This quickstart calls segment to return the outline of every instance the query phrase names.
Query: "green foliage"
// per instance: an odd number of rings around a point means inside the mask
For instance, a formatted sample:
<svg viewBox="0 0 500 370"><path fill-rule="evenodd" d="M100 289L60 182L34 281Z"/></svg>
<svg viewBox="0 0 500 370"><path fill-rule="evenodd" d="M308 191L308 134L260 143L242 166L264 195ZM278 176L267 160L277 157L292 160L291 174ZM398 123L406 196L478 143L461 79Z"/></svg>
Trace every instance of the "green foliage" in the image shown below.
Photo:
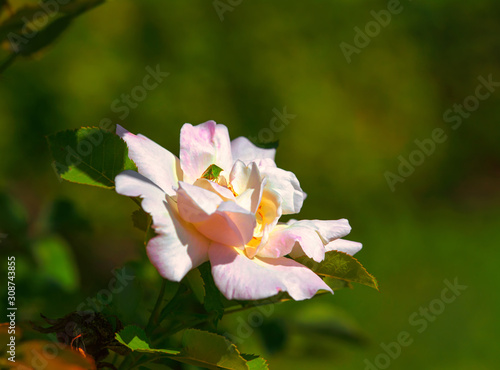
<svg viewBox="0 0 500 370"><path fill-rule="evenodd" d="M335 291L346 288L351 289L353 288L352 284L348 281L334 278L332 277L327 276L323 277L324 282L334 291Z"/></svg>
<svg viewBox="0 0 500 370"><path fill-rule="evenodd" d="M192 365L199 366L209 369L225 369L244 370L248 369L246 361L241 355L235 345L222 336L212 333L195 329L187 329L183 335L183 348L180 355L175 358L176 360L187 363Z"/></svg>
<svg viewBox="0 0 500 370"><path fill-rule="evenodd" d="M203 304L205 297L205 289L204 282L200 273L199 269L193 269L187 274L185 278L190 288L198 301L199 302Z"/></svg>
<svg viewBox="0 0 500 370"><path fill-rule="evenodd" d="M117 135L99 128L91 127L87 127L78 129L61 131L46 137L54 160L52 166L60 178L70 182L101 187L109 189L114 187L114 177L124 170L136 170L136 166L128 157L128 151L126 145Z"/></svg>
<svg viewBox="0 0 500 370"><path fill-rule="evenodd" d="M144 330L134 325L128 325L116 334L116 339L122 344L126 346L133 351L137 352L154 353L158 353L170 355L176 355L180 353L179 351L170 349L157 349L151 348L149 341Z"/></svg>
<svg viewBox="0 0 500 370"><path fill-rule="evenodd" d="M57 2L43 6L40 4L26 5L12 11L9 17L5 18L0 24L0 43L3 43L10 52L10 56L0 66L0 73L8 67L14 60L19 55L27 57L39 52L57 40L60 36L71 24L74 18L87 11L104 2L104 0L74 0L62 5ZM0 5L2 11L4 8L11 9L8 1L3 1Z"/></svg>
<svg viewBox="0 0 500 370"><path fill-rule="evenodd" d="M259 356L251 354L242 354L242 357L246 359L247 361L247 365L249 370L268 370L269 368L266 360L263 358Z"/></svg>
<svg viewBox="0 0 500 370"><path fill-rule="evenodd" d="M208 313L212 313L214 316L214 323L216 326L217 323L222 317L224 313L224 307L223 300L224 298L216 286L212 276L211 271L210 263L207 262L198 267L204 282L205 288L205 298L203 303L205 308Z"/></svg>
<svg viewBox="0 0 500 370"><path fill-rule="evenodd" d="M51 23L45 28L34 35L33 38L25 43L21 42L16 46L16 52L24 56L29 56L41 50L49 45L57 39L70 25L73 20L73 16L64 16L57 19Z"/></svg>
<svg viewBox="0 0 500 370"><path fill-rule="evenodd" d="M353 282L363 284L378 290L378 281L370 274L366 270L358 260L352 256L346 253L338 251L330 251L325 254L325 258L322 262L318 263L305 256L294 259L298 262L308 267L318 274L329 278L338 279L349 282ZM339 284L337 283L333 286L338 289Z"/></svg>
<svg viewBox="0 0 500 370"><path fill-rule="evenodd" d="M72 252L70 248L63 239L56 237L48 237L35 241L32 246L33 252L38 268L40 278L48 280L52 283L59 286L67 292L75 291L79 285L79 281L78 270Z"/></svg>
<svg viewBox="0 0 500 370"><path fill-rule="evenodd" d="M153 91L122 122L131 131L144 133L178 154L178 132L183 122L199 123L211 118L228 125L231 136L256 136L260 131L283 127L280 120L271 126L272 108L284 105L297 117L273 137L282 139L276 160L280 167L295 172L308 196L302 217L328 219L346 216L354 226L352 239L366 244L360 261L384 281L384 296L363 288L309 301L278 304L274 315L288 321L293 310L314 318L317 313L301 312L312 305L336 320L335 308L342 306L368 330L373 345L369 351L345 349L340 341L329 343L307 337L300 344L292 343L272 358L272 369L359 369L365 358L373 359L378 342L396 340L396 333L413 328L404 322L415 309L438 297L442 279L458 275L475 289L456 302L392 364L391 368L421 369L437 363L440 368L467 369L494 369L498 363L493 346L500 330L500 297L495 293L500 255L492 243L499 238L500 211L498 186L500 94L499 88L454 131L442 114L474 93L478 75L499 77L498 64L500 1L482 0L473 3L444 1L401 2L405 11L392 17L390 23L348 64L338 46L341 41L352 44L356 25L364 32L372 10L378 13L387 7L387 2L311 2L285 1L245 3L225 13L221 24L210 2L113 1L76 19L41 59L12 65L2 76L0 98L0 177L3 187L28 208L29 233L23 231L24 238L34 238L39 224L35 217L61 191L85 217L91 217L92 230L69 242L78 251L86 286L72 295L61 294L45 281L37 290L32 255L23 254L2 219L0 229L9 236L0 243L4 255L16 254L19 288L16 293L25 308L22 317L33 318L46 308L56 313L66 312L107 286L110 268L145 252L137 232L130 232L131 204L105 192L70 186L60 187L49 167L48 152L39 138L44 134L78 126L108 116L117 123L120 115L110 110L111 103L140 83L146 65L160 63L173 77ZM391 194L383 177L384 170L397 172L399 154L406 157L415 150L414 139L424 140L436 126L443 128L450 137ZM158 284L144 281L138 287L144 294L137 315L148 313ZM136 298L127 289L112 298L122 314ZM246 348L259 348L259 334L245 340ZM11 5L34 3L39 0L10 0ZM92 2L72 0L60 8ZM4 9L2 21L12 14ZM189 22L187 32L177 32ZM252 28L257 16L261 26ZM225 316L223 323L239 314ZM0 215L9 217L0 205Z"/></svg>
<svg viewBox="0 0 500 370"><path fill-rule="evenodd" d="M248 355L242 356L234 344L233 344L224 337L210 332L194 329L188 329L184 331L182 338L182 349L180 350L151 348L150 342L144 330L134 325L129 325L116 334L117 341L135 352L155 354L166 356L174 360L192 365L210 369L221 369L244 370L249 369L262 370L267 369L266 361L262 358L252 355Z"/></svg>

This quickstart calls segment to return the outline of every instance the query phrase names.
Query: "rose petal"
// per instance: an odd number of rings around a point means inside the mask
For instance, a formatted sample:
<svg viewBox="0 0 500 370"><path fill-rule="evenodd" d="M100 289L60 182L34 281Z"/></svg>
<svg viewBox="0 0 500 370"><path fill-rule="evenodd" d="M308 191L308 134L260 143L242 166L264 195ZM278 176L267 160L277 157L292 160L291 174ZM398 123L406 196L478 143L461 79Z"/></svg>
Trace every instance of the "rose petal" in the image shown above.
<svg viewBox="0 0 500 370"><path fill-rule="evenodd" d="M270 165L274 164L276 149L266 149L260 148L256 146L248 139L244 137L238 137L231 142L231 148L234 161L239 160L247 164L253 161L264 159L269 159L273 162L268 164Z"/></svg>
<svg viewBox="0 0 500 370"><path fill-rule="evenodd" d="M174 195L178 181L183 179L179 159L167 150L148 138L142 135L134 135L119 125L117 125L116 132L127 144L129 156L137 166L139 173L152 180L155 184L161 188L169 195Z"/></svg>
<svg viewBox="0 0 500 370"><path fill-rule="evenodd" d="M261 198L260 204L256 215L259 227L254 230L254 237L251 243L245 246L247 255L248 257L252 258L257 255L260 255L260 252L267 244L270 233L272 232L278 223L278 221L282 214L281 207L281 198L277 193L269 189L264 189ZM285 255L286 253L277 255L280 256ZM275 253L272 254L274 257Z"/></svg>
<svg viewBox="0 0 500 370"><path fill-rule="evenodd" d="M316 274L304 266L288 258L279 258L275 259L263 258L248 259L242 250L217 244L213 244L210 248L209 253L215 284L227 299L253 300L267 298L275 295L281 291L287 291L294 300L301 300L310 298L319 290L333 291Z"/></svg>
<svg viewBox="0 0 500 370"><path fill-rule="evenodd" d="M214 213L219 205L224 201L220 196L213 192L200 187L189 184L184 182L180 182L178 191L177 192L177 201L180 215L185 220L189 222L195 223L204 221L208 219L210 215Z"/></svg>
<svg viewBox="0 0 500 370"><path fill-rule="evenodd" d="M276 168L277 166L273 159L267 158L262 158L264 159L260 159L253 161L259 166L257 167L262 168L269 167Z"/></svg>
<svg viewBox="0 0 500 370"><path fill-rule="evenodd" d="M278 225L272 231L266 244L259 252L259 256L265 257L276 258L289 254L295 257L306 254L308 256L318 262L323 261L325 252L324 244L317 232L311 228L299 225ZM292 253L293 250L297 253Z"/></svg>
<svg viewBox="0 0 500 370"><path fill-rule="evenodd" d="M160 234L153 238L148 242L147 249L147 253L150 260L162 277L174 281L180 281L191 269L195 268L208 260L208 252L210 241L196 230L194 226L182 220L168 203L166 206L169 212L171 223L155 231Z"/></svg>
<svg viewBox="0 0 500 370"><path fill-rule="evenodd" d="M351 230L351 228L347 219L340 219L338 220L299 220L301 221L292 220L287 223L289 225L301 226L310 228L316 231L322 239L325 245L331 241L345 236L349 234Z"/></svg>
<svg viewBox="0 0 500 370"><path fill-rule="evenodd" d="M278 168L266 167L264 168L260 168L261 175L267 177L268 181L266 187L278 193L282 199L282 208L283 214L290 214L299 213L306 195L300 187L300 183L296 177L292 172L283 170Z"/></svg>
<svg viewBox="0 0 500 370"><path fill-rule="evenodd" d="M208 252L209 240L203 236L191 225L181 220L177 212L166 199L165 192L144 176L134 171L126 170L115 177L116 190L118 193L126 196L143 198L141 207L153 217L153 227L158 235L150 240L147 246L147 253L152 263L164 278L174 281L180 281L191 269L196 267L208 259Z"/></svg>
<svg viewBox="0 0 500 370"><path fill-rule="evenodd" d="M194 224L197 229L204 235L210 239L226 245L241 246L248 242L252 237L254 229L256 225L255 215L237 204L233 201L228 201L224 202L222 198L214 192L192 185L180 181L178 191L177 202L180 214L183 219Z"/></svg>
<svg viewBox="0 0 500 370"><path fill-rule="evenodd" d="M256 164L252 163L247 166L241 160L237 160L234 164L230 173L229 179L232 186L234 190L237 194L241 194L248 189L254 189L260 186L261 182L262 182L260 173Z"/></svg>
<svg viewBox="0 0 500 370"><path fill-rule="evenodd" d="M227 127L221 124L217 124L213 121L209 121L196 126L189 124L184 124L181 130L180 143L180 164L184 174L184 182L192 183L202 176L204 172L210 165L215 164L224 170L229 171L233 163L229 136Z"/></svg>
<svg viewBox="0 0 500 370"><path fill-rule="evenodd" d="M195 224L196 228L204 235L215 242L230 246L243 246L251 240L253 235L253 231L256 225L255 215L249 212L231 201L221 203L216 212L209 216L207 220Z"/></svg>
<svg viewBox="0 0 500 370"><path fill-rule="evenodd" d="M254 162L247 166L242 162L238 160L234 164L229 177L231 185L238 196L236 202L244 208L249 210L250 212L255 213L260 203L262 195L267 179L262 180L257 166Z"/></svg>
<svg viewBox="0 0 500 370"><path fill-rule="evenodd" d="M320 263L324 258L325 250L325 245L331 241L347 235L351 229L346 219L339 220L304 220L298 221L292 220L285 225L279 225L273 229L269 237L267 244L259 251L258 255L275 258L290 254L293 258L305 255Z"/></svg>
<svg viewBox="0 0 500 370"><path fill-rule="evenodd" d="M195 181L194 184L196 186L212 192L218 195L224 200L235 200L235 197L233 193L227 187L219 185L219 184L213 181L204 178L200 178Z"/></svg>
<svg viewBox="0 0 500 370"><path fill-rule="evenodd" d="M131 197L139 197L143 198L141 206L148 213L153 217L153 224L159 227L162 225L168 224L170 218L165 206L166 200L166 193L159 187L150 180L142 175L134 171L126 170L115 177L115 188L117 193L123 195Z"/></svg>
<svg viewBox="0 0 500 370"><path fill-rule="evenodd" d="M329 243L325 246L326 252L334 250L346 253L350 255L353 255L362 249L362 244L358 242L351 241L343 239L338 239Z"/></svg>

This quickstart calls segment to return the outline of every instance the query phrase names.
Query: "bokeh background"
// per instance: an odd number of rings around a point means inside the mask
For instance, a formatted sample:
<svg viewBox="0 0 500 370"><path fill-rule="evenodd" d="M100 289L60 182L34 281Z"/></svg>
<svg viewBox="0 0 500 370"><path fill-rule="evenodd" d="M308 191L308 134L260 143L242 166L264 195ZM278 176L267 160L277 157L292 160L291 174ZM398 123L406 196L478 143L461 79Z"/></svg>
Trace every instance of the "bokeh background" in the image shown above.
<svg viewBox="0 0 500 370"><path fill-rule="evenodd" d="M348 63L339 45L344 42L354 45L355 27L362 29L374 18L370 12L387 9L387 1L242 1L219 17L212 1L165 2L164 1L109 1L78 17L54 44L29 58L18 58L0 76L0 233L7 234L0 244L2 260L13 254L18 257L17 298L20 320L38 320L40 311L50 317L61 317L108 285L112 270L127 263L151 285L132 284L112 301L131 319L140 305L153 306L157 273L144 263L143 234L132 226L131 215L137 205L112 191L60 182L53 171L45 136L59 130L98 125L104 118L146 135L177 154L180 128L184 122L196 124L211 119L227 125L232 137L247 136L258 142L279 140L277 164L296 174L308 196L299 218L335 219L347 217L354 228L349 238L365 244L357 257L379 280L381 293L363 286L305 302L281 304L238 345L243 351L262 353L273 369L363 369L383 351L380 344L394 342L401 331L409 332L414 342L389 364L391 369L492 369L498 366L499 301L500 171L500 91L494 91L455 129L442 118L446 111L475 93L479 75L500 82L500 2L493 0L462 2L443 0L400 1L402 9ZM399 155L407 160L419 140L428 139L435 128L441 128L448 137L392 192L384 174L388 171L398 175ZM440 297L447 278L469 287L420 333L409 321L411 315ZM148 65L171 74L124 118L111 105L142 82ZM294 116L281 132L272 131L271 119L284 109ZM233 332L249 313L223 319L222 331ZM2 275L6 276L6 262L1 263ZM4 287L0 300L6 303Z"/></svg>

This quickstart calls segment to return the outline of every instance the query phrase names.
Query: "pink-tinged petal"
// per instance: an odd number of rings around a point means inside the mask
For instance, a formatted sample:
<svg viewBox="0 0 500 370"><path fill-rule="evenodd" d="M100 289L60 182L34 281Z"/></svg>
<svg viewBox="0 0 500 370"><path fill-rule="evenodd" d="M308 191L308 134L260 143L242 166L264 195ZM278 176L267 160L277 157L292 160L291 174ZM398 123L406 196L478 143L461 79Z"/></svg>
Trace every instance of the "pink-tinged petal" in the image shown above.
<svg viewBox="0 0 500 370"><path fill-rule="evenodd" d="M139 173L150 179L154 183L161 188L169 195L174 195L178 181L183 179L179 159L167 150L148 138L142 135L134 135L119 125L117 125L116 132L127 144L129 156L137 166Z"/></svg>
<svg viewBox="0 0 500 370"><path fill-rule="evenodd" d="M326 244L333 240L344 237L350 233L351 228L347 219L341 219L337 220L302 220L298 221L292 220L286 224L291 225L307 227L316 231L319 235L325 244Z"/></svg>
<svg viewBox="0 0 500 370"><path fill-rule="evenodd" d="M273 229L265 246L260 250L258 255L264 257L277 258L292 253L292 256L305 254L316 261L319 262L323 260L325 252L324 244L317 232L311 228L295 224L293 225L278 225Z"/></svg>
<svg viewBox="0 0 500 370"><path fill-rule="evenodd" d="M230 173L229 179L232 186L234 190L237 194L241 194L247 189L254 189L260 186L261 182L261 176L257 166L255 163L252 163L247 166L241 160L237 160L234 164Z"/></svg>
<svg viewBox="0 0 500 370"><path fill-rule="evenodd" d="M268 181L266 187L278 193L282 200L282 208L283 214L290 214L299 213L306 195L302 190L299 182L295 175L291 172L280 169L278 168L266 167L264 168L260 168L261 175L267 177Z"/></svg>
<svg viewBox="0 0 500 370"><path fill-rule="evenodd" d="M223 244L237 246L241 246L248 242L252 237L256 222L254 214L236 204L233 200L224 202L220 196L213 192L196 186L181 182L179 186L177 198L177 203L180 215L185 221L193 223L197 230L210 239Z"/></svg>
<svg viewBox="0 0 500 370"><path fill-rule="evenodd" d="M229 246L243 246L251 240L253 235L253 231L256 225L255 215L242 208L232 201L228 201L222 203L218 208L216 212L209 216L207 220L195 224L196 228L204 235L214 241Z"/></svg>
<svg viewBox="0 0 500 370"><path fill-rule="evenodd" d="M236 200L238 204L254 213L257 211L267 179L262 180L258 167L254 162L247 166L242 162L238 160L234 164L229 177L230 183L234 190L238 196Z"/></svg>
<svg viewBox="0 0 500 370"><path fill-rule="evenodd" d="M217 124L213 121L209 121L196 126L189 124L184 124L181 130L180 141L180 159L181 167L184 173L184 182L192 183L202 176L204 172L210 165L215 164L226 171L230 171L233 162L230 141L227 127L221 124Z"/></svg>
<svg viewBox="0 0 500 370"><path fill-rule="evenodd" d="M334 294L331 289L321 278L308 268L289 258L282 257L277 259L271 258L259 258L267 267L271 267L284 283L286 287L286 290L294 300L302 300L311 298L320 290L324 290Z"/></svg>
<svg viewBox="0 0 500 370"><path fill-rule="evenodd" d="M269 159L268 165L275 166L274 162L276 151L276 149L263 149L256 146L248 139L244 137L238 137L231 142L231 148L234 161L240 160L246 164L249 164L250 162L265 159Z"/></svg>
<svg viewBox="0 0 500 370"><path fill-rule="evenodd" d="M224 296L228 299L252 300L265 298L273 296L286 289L285 284L271 271L267 271L244 254L244 252L236 248L218 244L212 244L209 250L209 257L212 267L212 273L215 283Z"/></svg>
<svg viewBox="0 0 500 370"><path fill-rule="evenodd" d="M196 230L194 226L182 220L171 205L167 202L166 207L169 212L171 222L167 225L163 225L160 229L156 229L157 235L148 242L147 249L147 253L150 260L162 277L172 281L180 281L191 269L195 268L208 260L208 252L210 241Z"/></svg>
<svg viewBox="0 0 500 370"><path fill-rule="evenodd" d="M353 255L362 249L362 244L358 242L351 241L343 239L338 239L329 243L325 246L326 252L334 250L346 253L350 255Z"/></svg>
<svg viewBox="0 0 500 370"><path fill-rule="evenodd" d="M255 160L254 163L256 163L259 168L263 168L268 167L276 168L277 166L273 159L267 158L262 158L264 159Z"/></svg>
<svg viewBox="0 0 500 370"><path fill-rule="evenodd" d="M223 199L215 193L197 186L192 185L184 182L180 182L178 191L177 192L177 200L179 212L183 219L189 222L195 223L204 221L208 219L210 215L214 213L219 205L223 202Z"/></svg>
<svg viewBox="0 0 500 370"><path fill-rule="evenodd" d="M338 220L303 220L299 221L291 220L285 225L279 225L272 231L266 244L258 253L259 256L273 257L280 257L289 254L294 258L305 255L318 262L324 260L325 249L325 245L331 241L347 235L351 229L346 219Z"/></svg>
<svg viewBox="0 0 500 370"><path fill-rule="evenodd" d="M118 193L126 196L143 198L141 206L144 210L153 216L153 227L158 235L151 239L147 246L147 253L152 263L164 278L174 281L180 281L188 271L204 262L208 259L208 248L210 241L202 235L191 225L181 220L175 208L171 205L172 201L166 196L165 192L147 178L136 172L127 170L117 175L115 179L116 189Z"/></svg>
<svg viewBox="0 0 500 370"><path fill-rule="evenodd" d="M115 188L117 193L123 195L131 197L139 197L143 198L141 206L148 213L153 216L153 224L159 226L170 223L170 218L165 205L166 201L166 193L159 187L150 180L142 175L134 171L126 170L115 177Z"/></svg>
<svg viewBox="0 0 500 370"><path fill-rule="evenodd" d="M319 290L333 291L317 275L306 267L293 260L286 258L271 259L267 258L259 258L249 259L242 250L213 243L209 250L209 256L212 267L212 272L215 283L224 296L229 299L250 300L267 298L275 295L282 291L287 291L294 300L301 300L310 298Z"/></svg>
<svg viewBox="0 0 500 370"><path fill-rule="evenodd" d="M226 187L219 184L213 181L204 178L200 178L195 181L194 184L196 186L212 192L218 195L224 200L235 200L235 197L232 191Z"/></svg>

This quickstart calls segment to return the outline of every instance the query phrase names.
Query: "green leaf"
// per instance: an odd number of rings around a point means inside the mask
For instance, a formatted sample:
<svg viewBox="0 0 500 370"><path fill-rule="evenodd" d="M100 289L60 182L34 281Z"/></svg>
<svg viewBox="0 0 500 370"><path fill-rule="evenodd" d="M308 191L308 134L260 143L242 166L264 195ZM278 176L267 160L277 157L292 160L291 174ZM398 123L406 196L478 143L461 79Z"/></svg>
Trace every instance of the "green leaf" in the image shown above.
<svg viewBox="0 0 500 370"><path fill-rule="evenodd" d="M193 269L186 275L186 279L189 286L193 292L198 301L203 304L205 295L205 291L204 282L198 269Z"/></svg>
<svg viewBox="0 0 500 370"><path fill-rule="evenodd" d="M214 164L213 164L209 166L202 175L202 179L203 178L213 181L217 180L219 176L223 169Z"/></svg>
<svg viewBox="0 0 500 370"><path fill-rule="evenodd" d="M207 262L198 267L204 282L205 286L205 292L204 307L208 313L214 313L214 324L216 324L222 317L224 313L224 309L223 298L213 279L211 271L211 267L209 262Z"/></svg>
<svg viewBox="0 0 500 370"><path fill-rule="evenodd" d="M346 288L352 289L353 288L352 284L348 281L334 278L330 277L324 277L324 282L334 291L335 291Z"/></svg>
<svg viewBox="0 0 500 370"><path fill-rule="evenodd" d="M63 239L56 237L48 237L36 241L33 245L33 253L39 267L41 278L48 280L59 286L66 291L71 292L75 291L79 285L79 277L76 263L74 257L70 248Z"/></svg>
<svg viewBox="0 0 500 370"><path fill-rule="evenodd" d="M48 143L54 160L52 166L60 178L67 181L106 188L113 188L116 175L125 170L136 170L136 166L128 157L128 151L125 143L116 134L94 127L86 127L81 129L63 131L47 136Z"/></svg>
<svg viewBox="0 0 500 370"><path fill-rule="evenodd" d="M88 10L104 2L104 0L88 0L84 1L72 1L65 5L59 4L56 11L48 13L38 5L27 5L18 9L0 24L0 40L8 40L11 44L13 51L22 53L27 55L46 46L58 37L63 30L70 24L71 19ZM30 26L30 22L34 22L39 16L40 12L47 13L49 21L54 20L43 28L38 27L36 23ZM0 6L5 6L6 1L0 1ZM59 20L65 18L64 21L58 22ZM11 43L16 43L15 48ZM31 42L33 46L28 46Z"/></svg>
<svg viewBox="0 0 500 370"><path fill-rule="evenodd" d="M150 347L149 341L144 330L134 325L129 325L120 331L121 332L116 333L116 337L117 341L131 349L132 351L150 353L157 353L169 355L176 355L180 353L180 352L176 350L166 349L154 349Z"/></svg>
<svg viewBox="0 0 500 370"><path fill-rule="evenodd" d="M318 274L324 276L362 284L374 288L378 290L378 284L376 279L370 274L366 270L359 261L352 256L343 252L337 251L330 251L325 254L325 258L322 262L318 263L305 256L294 259L298 262L306 266Z"/></svg>
<svg viewBox="0 0 500 370"><path fill-rule="evenodd" d="M73 20L73 16L64 16L55 20L43 29L37 32L33 38L24 40L26 41L22 43L18 43L14 51L24 56L29 56L32 54L37 52L51 44L54 41L68 28Z"/></svg>
<svg viewBox="0 0 500 370"><path fill-rule="evenodd" d="M33 19L36 13L40 12L40 7L38 6L29 5L18 9L14 14L4 20L0 25L0 40L8 40L9 35L15 34L19 37L22 36L22 30L25 25L25 20L28 19L28 20Z"/></svg>
<svg viewBox="0 0 500 370"><path fill-rule="evenodd" d="M222 336L212 333L195 329L188 329L184 332L183 339L183 348L180 355L172 359L185 363L210 369L220 369L247 370L248 368L246 361L241 355L235 345Z"/></svg>
<svg viewBox="0 0 500 370"><path fill-rule="evenodd" d="M247 365L249 370L269 370L269 368L267 362L264 358L257 356L259 355L247 354L242 354L242 356L246 361L247 359Z"/></svg>

